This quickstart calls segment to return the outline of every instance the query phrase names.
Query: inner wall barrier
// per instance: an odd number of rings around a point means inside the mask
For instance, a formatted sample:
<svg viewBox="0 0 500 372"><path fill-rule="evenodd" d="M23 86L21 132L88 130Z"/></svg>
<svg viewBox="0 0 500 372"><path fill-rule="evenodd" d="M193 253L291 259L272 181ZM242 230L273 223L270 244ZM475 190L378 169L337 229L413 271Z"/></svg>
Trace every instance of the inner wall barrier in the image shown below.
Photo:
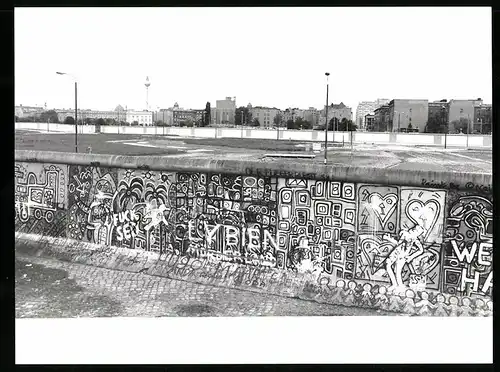
<svg viewBox="0 0 500 372"><path fill-rule="evenodd" d="M240 128L200 128L137 126L100 126L100 133L125 134L170 135L176 135L182 137L221 138L277 139L295 141L317 141L324 142L325 136L324 131L304 130L286 130L264 129L244 128L243 132ZM444 147L444 135L427 133L389 133L367 132L336 132L328 131L328 142L349 143L352 135L353 143L408 145L433 146ZM468 135L468 144L469 148L492 148L492 135ZM454 148L467 148L467 136L463 134L449 134L447 138L447 147ZM15 129L25 129L47 131L47 123L15 122ZM74 133L74 126L67 124L50 124L48 132ZM95 127L91 125L79 126L79 133L89 134L95 132Z"/></svg>
<svg viewBox="0 0 500 372"><path fill-rule="evenodd" d="M16 151L15 218L17 237L34 236L45 248L94 264L111 261L104 265L126 269L146 268L148 272L173 278L291 296L327 303L369 307L417 315L451 316L458 315L489 316L492 310L492 240L493 234L492 175L439 172L416 172L316 165L261 164L253 161L208 160L203 158L177 158L116 156L27 151ZM128 253L134 257L134 264L127 261Z"/></svg>

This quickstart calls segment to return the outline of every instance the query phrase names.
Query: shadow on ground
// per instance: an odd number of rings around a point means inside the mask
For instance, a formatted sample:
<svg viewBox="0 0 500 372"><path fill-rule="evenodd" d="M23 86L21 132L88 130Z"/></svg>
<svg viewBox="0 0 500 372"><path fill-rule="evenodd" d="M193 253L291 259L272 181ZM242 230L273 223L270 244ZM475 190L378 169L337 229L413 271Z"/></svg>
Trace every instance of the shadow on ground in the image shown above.
<svg viewBox="0 0 500 372"><path fill-rule="evenodd" d="M50 268L20 260L16 258L15 265L15 278L16 318L28 318L32 317L43 318L80 317L119 316L123 310L120 303L106 296L94 295L89 295L84 292L84 288L76 284L75 280L68 278L68 273L63 270ZM24 303L23 308L19 307L18 303ZM50 300L50 306L47 305Z"/></svg>

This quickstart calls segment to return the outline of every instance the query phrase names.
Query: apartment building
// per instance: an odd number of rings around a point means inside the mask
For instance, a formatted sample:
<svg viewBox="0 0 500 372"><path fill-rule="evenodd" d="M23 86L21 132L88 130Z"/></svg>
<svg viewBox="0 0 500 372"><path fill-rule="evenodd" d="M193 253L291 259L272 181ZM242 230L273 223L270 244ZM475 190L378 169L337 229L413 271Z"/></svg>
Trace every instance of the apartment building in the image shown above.
<svg viewBox="0 0 500 372"><path fill-rule="evenodd" d="M365 101L359 102L356 111L356 124L359 131L369 130L366 127L366 123L365 119L367 114L374 114L375 109L387 104L391 101L388 99L382 99L380 98L374 101Z"/></svg>
<svg viewBox="0 0 500 372"><path fill-rule="evenodd" d="M459 118L469 118L472 120L474 117L475 107L483 104L482 99L478 98L479 99L459 100L455 99L451 99L448 103L448 123L456 121L461 119Z"/></svg>
<svg viewBox="0 0 500 372"><path fill-rule="evenodd" d="M304 119L304 110L296 108L288 108L281 112L283 113L282 114L283 122L285 123L290 120L294 121L298 118Z"/></svg>
<svg viewBox="0 0 500 372"><path fill-rule="evenodd" d="M471 132L474 133L490 134L492 131L492 104L483 104L482 101L475 104L474 108L474 112L473 121L471 127Z"/></svg>
<svg viewBox="0 0 500 372"><path fill-rule="evenodd" d="M276 116L280 114L280 110L274 107L270 108L270 107L257 106L249 108L252 115L252 120L257 119L262 127L268 128L276 125L274 123ZM244 123L247 124L249 123Z"/></svg>
<svg viewBox="0 0 500 372"><path fill-rule="evenodd" d="M15 116L20 117L18 118L31 117L39 117L42 112L46 110L47 109L43 107L31 106L23 106L22 104L18 106L15 106Z"/></svg>
<svg viewBox="0 0 500 372"><path fill-rule="evenodd" d="M328 123L335 117L339 122L343 119L352 120L353 116L352 109L341 102L340 104L331 104L328 108ZM321 111L319 119L319 124L325 124L325 118L326 106Z"/></svg>
<svg viewBox="0 0 500 372"><path fill-rule="evenodd" d="M415 130L420 132L424 132L428 119L428 99L394 99L389 102L390 123L388 130L394 132L403 132Z"/></svg>
<svg viewBox="0 0 500 372"><path fill-rule="evenodd" d="M317 126L319 123L320 111L313 107L309 107L308 109L303 110L303 119L309 122L313 125L313 127Z"/></svg>
<svg viewBox="0 0 500 372"><path fill-rule="evenodd" d="M153 114L151 111L139 110L127 110L126 113L126 122L131 123L137 122L140 125L145 126L149 126L153 125Z"/></svg>
<svg viewBox="0 0 500 372"><path fill-rule="evenodd" d="M392 131L392 123L390 119L390 110L389 105L384 105L374 110L374 114L373 127L373 131L379 131L381 132Z"/></svg>
<svg viewBox="0 0 500 372"><path fill-rule="evenodd" d="M375 114L373 113L365 115L363 122L365 127L365 129L363 130L369 131L373 131L375 126Z"/></svg>
<svg viewBox="0 0 500 372"><path fill-rule="evenodd" d="M230 124L234 125L235 123L236 102L236 98L227 97L223 100L216 100L216 107L215 114L216 120L215 120L217 124Z"/></svg>
<svg viewBox="0 0 500 372"><path fill-rule="evenodd" d="M168 126L172 126L173 124L173 110L172 108L169 108L165 109L161 109L156 112L153 113L153 122L155 123L159 121L164 123L164 124Z"/></svg>

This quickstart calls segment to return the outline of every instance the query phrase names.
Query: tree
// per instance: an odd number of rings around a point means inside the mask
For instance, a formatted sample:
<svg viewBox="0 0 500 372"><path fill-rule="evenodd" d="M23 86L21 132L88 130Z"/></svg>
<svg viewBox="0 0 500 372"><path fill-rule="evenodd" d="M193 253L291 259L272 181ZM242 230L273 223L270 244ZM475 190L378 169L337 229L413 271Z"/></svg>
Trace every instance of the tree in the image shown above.
<svg viewBox="0 0 500 372"><path fill-rule="evenodd" d="M116 120L113 118L106 118L105 121L105 125L116 125Z"/></svg>
<svg viewBox="0 0 500 372"><path fill-rule="evenodd" d="M96 122L96 126L100 126L98 127L105 125L106 125L106 123L104 119L102 118L98 118Z"/></svg>
<svg viewBox="0 0 500 372"><path fill-rule="evenodd" d="M133 126L138 126L139 125L138 121L134 121L130 124Z"/></svg>
<svg viewBox="0 0 500 372"><path fill-rule="evenodd" d="M190 118L186 118L186 119L180 122L179 125L181 127L193 127L193 122Z"/></svg>
<svg viewBox="0 0 500 372"><path fill-rule="evenodd" d="M241 106L236 109L235 114L235 125L250 125L253 121L252 119L252 115L248 107Z"/></svg>
<svg viewBox="0 0 500 372"><path fill-rule="evenodd" d="M467 133L467 129L469 122L467 118L460 118L459 120L455 120L450 123L450 131L452 130L457 133Z"/></svg>
<svg viewBox="0 0 500 372"><path fill-rule="evenodd" d="M260 125L260 120L259 122L258 118L254 118L252 122L252 125L256 127L259 127Z"/></svg>
<svg viewBox="0 0 500 372"><path fill-rule="evenodd" d="M19 118L16 114L15 118L15 122L18 122L19 120Z"/></svg>
<svg viewBox="0 0 500 372"><path fill-rule="evenodd" d="M288 119L290 120L287 120L286 125L287 129L295 129L295 124L293 120L292 119Z"/></svg>
<svg viewBox="0 0 500 372"><path fill-rule="evenodd" d="M312 127L312 123L300 117L298 117L295 121L290 129L301 129L299 130L306 129L311 129ZM287 125L288 127L288 122Z"/></svg>
<svg viewBox="0 0 500 372"><path fill-rule="evenodd" d="M41 122L45 122L49 121L52 123L59 123L58 115L56 111L52 110L47 110L49 111L45 111L40 114L40 120Z"/></svg>
<svg viewBox="0 0 500 372"><path fill-rule="evenodd" d="M211 106L209 101L208 103L207 101L206 106L204 113L204 117L203 124L205 126L209 126L211 122Z"/></svg>
<svg viewBox="0 0 500 372"><path fill-rule="evenodd" d="M67 116L64 121L64 124L74 124L75 122L74 118L71 116Z"/></svg>
<svg viewBox="0 0 500 372"><path fill-rule="evenodd" d="M446 129L447 125L443 121L443 114L440 112L436 112L436 113L429 115L427 123L424 130L425 133L444 133Z"/></svg>
<svg viewBox="0 0 500 372"><path fill-rule="evenodd" d="M338 126L338 130L341 131L356 131L357 127L353 121L343 117Z"/></svg>
<svg viewBox="0 0 500 372"><path fill-rule="evenodd" d="M276 114L273 120L273 122L276 126L280 127L283 120L283 118L282 114L278 113L279 114Z"/></svg>

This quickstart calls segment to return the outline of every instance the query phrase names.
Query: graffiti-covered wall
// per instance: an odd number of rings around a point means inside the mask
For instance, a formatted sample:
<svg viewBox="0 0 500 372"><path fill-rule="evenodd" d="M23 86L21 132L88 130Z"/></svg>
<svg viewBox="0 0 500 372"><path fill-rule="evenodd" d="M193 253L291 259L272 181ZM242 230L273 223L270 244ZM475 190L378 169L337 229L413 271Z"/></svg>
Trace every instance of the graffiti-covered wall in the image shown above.
<svg viewBox="0 0 500 372"><path fill-rule="evenodd" d="M492 297L492 227L493 211L491 190L483 185L472 185L459 189L424 186L417 187L272 176L243 175L206 172L179 172L113 168L87 165L68 165L18 162L15 166L16 183L15 194L16 230L55 237L64 237L92 243L254 266L264 266L291 272L307 272L379 287L402 294L405 290L438 292L453 296Z"/></svg>

